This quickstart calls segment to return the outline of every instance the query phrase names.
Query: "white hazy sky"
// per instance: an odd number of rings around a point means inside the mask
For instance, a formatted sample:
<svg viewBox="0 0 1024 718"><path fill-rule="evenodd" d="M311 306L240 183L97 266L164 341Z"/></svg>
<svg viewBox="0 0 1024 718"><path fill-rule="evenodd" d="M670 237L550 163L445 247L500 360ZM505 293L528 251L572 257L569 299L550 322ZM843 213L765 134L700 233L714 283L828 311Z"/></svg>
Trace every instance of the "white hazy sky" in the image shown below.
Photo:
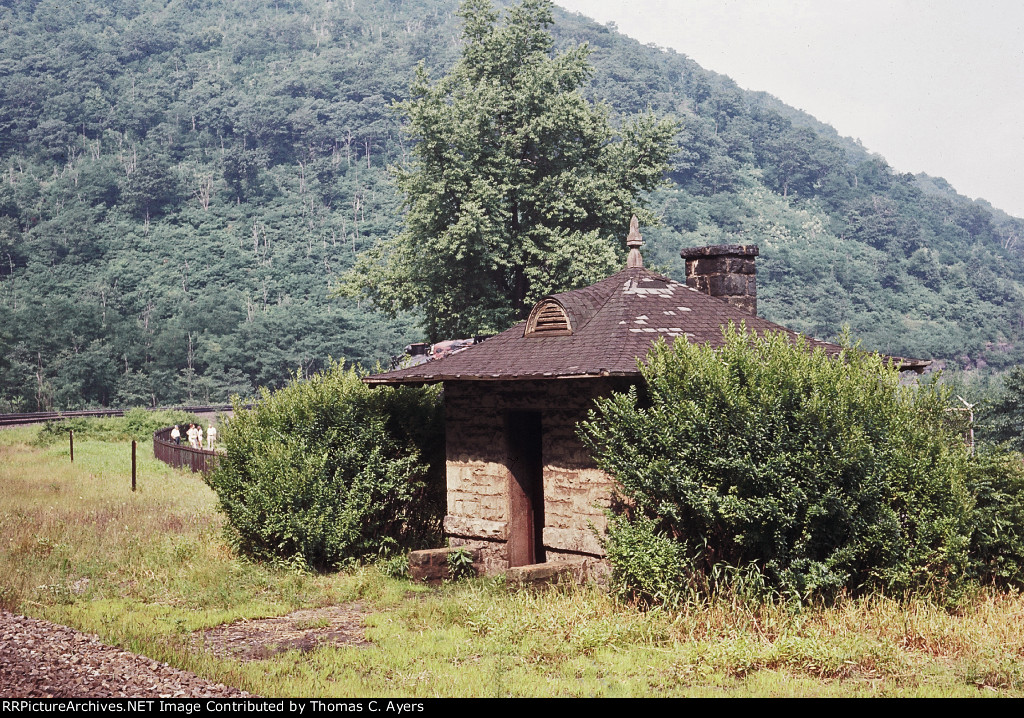
<svg viewBox="0 0 1024 718"><path fill-rule="evenodd" d="M880 153L898 172L922 172L946 178L962 195L984 198L1012 215L1024 218L1024 2L1017 0L690 0L555 0L556 4L604 23L614 21L621 32L642 42L675 49L709 69L729 76L745 89L765 91L835 127L841 134L860 139L869 151Z"/></svg>

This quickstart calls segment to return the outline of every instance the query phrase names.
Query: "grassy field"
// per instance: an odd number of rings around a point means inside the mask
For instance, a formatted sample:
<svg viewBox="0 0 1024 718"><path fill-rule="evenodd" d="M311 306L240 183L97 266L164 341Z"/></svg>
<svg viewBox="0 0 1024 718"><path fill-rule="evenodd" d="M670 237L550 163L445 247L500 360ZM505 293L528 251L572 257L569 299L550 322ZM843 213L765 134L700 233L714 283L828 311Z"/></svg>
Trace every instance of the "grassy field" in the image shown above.
<svg viewBox="0 0 1024 718"><path fill-rule="evenodd" d="M1024 696L1024 597L980 590L952 612L922 600L898 601L882 598L848 601L829 609L747 605L740 601L717 600L676 612L636 610L590 588L566 587L537 591L509 591L500 581L480 579L431 589L390 577L373 567L325 577L239 559L224 541L214 495L195 475L174 471L151 458L151 446L140 443L138 492L130 491L130 446L126 443L75 438L75 463L69 463L66 444L34 445L35 428L0 431L0 607L94 632L107 642L264 696L775 696ZM324 647L252 661L218 658L193 639L193 632L241 619L284 615L297 609L355 603L365 612L367 647Z"/></svg>

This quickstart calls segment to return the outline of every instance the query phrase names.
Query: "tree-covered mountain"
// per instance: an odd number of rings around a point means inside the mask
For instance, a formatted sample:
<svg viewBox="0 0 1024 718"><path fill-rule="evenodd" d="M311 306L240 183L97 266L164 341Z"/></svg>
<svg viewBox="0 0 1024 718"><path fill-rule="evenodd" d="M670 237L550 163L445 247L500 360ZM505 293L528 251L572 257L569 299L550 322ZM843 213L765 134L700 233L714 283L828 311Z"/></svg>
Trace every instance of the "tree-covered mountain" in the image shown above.
<svg viewBox="0 0 1024 718"><path fill-rule="evenodd" d="M407 162L411 147L391 106L407 97L417 62L437 77L451 67L460 52L456 0L252 0L244 4L218 0L19 0L0 7L0 403L24 409L225 399L231 393L281 385L292 371L321 369L331 357L372 364L421 334L412 314L392 321L354 300L329 298L330 288L360 253L400 231L402 206L386 167ZM662 226L644 229L648 261L681 278L680 247L712 242L758 243L761 314L824 339L848 324L868 347L893 353L999 366L1017 362L1024 325L1024 268L1019 247L1024 222L956 194L942 179L895 174L883 160L767 94L746 92L680 54L641 45L607 27L558 11L554 31L560 49L587 42L594 71L585 94L608 104L614 125L650 108L681 123L669 184L649 197Z"/></svg>

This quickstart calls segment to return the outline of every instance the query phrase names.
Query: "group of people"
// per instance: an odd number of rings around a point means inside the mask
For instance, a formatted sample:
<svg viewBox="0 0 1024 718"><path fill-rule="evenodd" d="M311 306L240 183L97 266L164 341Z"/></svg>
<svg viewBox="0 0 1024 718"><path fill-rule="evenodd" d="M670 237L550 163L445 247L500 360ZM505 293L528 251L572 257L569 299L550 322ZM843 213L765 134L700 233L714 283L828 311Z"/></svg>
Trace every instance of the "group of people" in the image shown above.
<svg viewBox="0 0 1024 718"><path fill-rule="evenodd" d="M203 448L203 431L202 427L193 423L189 423L189 428L186 432L186 436L192 448L199 449ZM208 425L206 433L207 443L207 449L213 450L217 437L217 429L212 423ZM179 426L175 425L172 430L170 435L175 444L180 445L182 435Z"/></svg>

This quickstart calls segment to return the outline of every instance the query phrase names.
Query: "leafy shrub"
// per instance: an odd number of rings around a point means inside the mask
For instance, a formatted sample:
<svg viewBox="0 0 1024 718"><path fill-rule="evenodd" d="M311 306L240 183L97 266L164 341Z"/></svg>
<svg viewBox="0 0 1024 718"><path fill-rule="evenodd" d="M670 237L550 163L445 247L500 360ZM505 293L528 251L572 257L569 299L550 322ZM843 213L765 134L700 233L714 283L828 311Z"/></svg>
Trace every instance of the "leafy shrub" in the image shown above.
<svg viewBox="0 0 1024 718"><path fill-rule="evenodd" d="M409 576L409 559L408 555L400 554L381 559L376 565L382 574L391 578L401 579Z"/></svg>
<svg viewBox="0 0 1024 718"><path fill-rule="evenodd" d="M229 522L229 531L240 551L261 559L299 558L312 568L325 571L354 560L391 555L401 548L439 545L444 496L444 451L442 407L438 388L371 388L362 383L357 372L335 363L329 370L306 379L294 378L289 385L273 394L265 390L253 410L236 409L222 436L226 455L206 481L216 492Z"/></svg>
<svg viewBox="0 0 1024 718"><path fill-rule="evenodd" d="M967 477L968 486L975 499L971 548L972 571L979 580L1004 586L1024 584L1024 465L1020 454L1005 447L981 446L969 466Z"/></svg>
<svg viewBox="0 0 1024 718"><path fill-rule="evenodd" d="M449 580L456 581L467 579L475 576L475 570L473 566L473 558L472 554L468 549L462 548L458 548L448 552L446 559L448 570Z"/></svg>
<svg viewBox="0 0 1024 718"><path fill-rule="evenodd" d="M969 460L958 428L950 420L945 393L938 385L902 386L897 372L878 357L851 349L834 359L784 335L757 336L730 327L720 350L683 342L655 345L641 370L646 386L603 399L579 431L600 466L618 480L624 508L609 537L608 550L619 587L656 597L680 577L696 570L707 584L714 568L755 566L767 589L785 595L826 597L878 588L898 592L923 588L955 588L967 574L973 501L964 480Z"/></svg>
<svg viewBox="0 0 1024 718"><path fill-rule="evenodd" d="M658 532L656 523L641 513L633 513L628 519L623 517L612 517L609 523L607 544L608 558L614 569L614 583L621 597L629 599L642 605L662 604L671 606L681 603L693 578L693 568L684 545Z"/></svg>

